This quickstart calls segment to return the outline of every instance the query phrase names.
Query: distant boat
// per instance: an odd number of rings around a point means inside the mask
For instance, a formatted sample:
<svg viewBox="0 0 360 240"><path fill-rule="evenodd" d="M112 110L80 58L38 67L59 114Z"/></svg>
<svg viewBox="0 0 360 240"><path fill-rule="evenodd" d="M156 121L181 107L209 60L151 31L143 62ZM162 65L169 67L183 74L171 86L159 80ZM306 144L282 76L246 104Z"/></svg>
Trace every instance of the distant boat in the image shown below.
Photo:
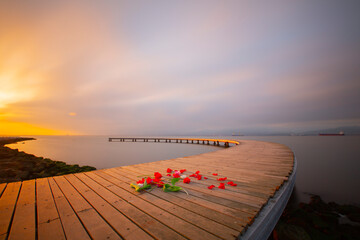
<svg viewBox="0 0 360 240"><path fill-rule="evenodd" d="M344 132L340 131L342 132L336 133L319 133L319 136L344 136L345 135Z"/></svg>

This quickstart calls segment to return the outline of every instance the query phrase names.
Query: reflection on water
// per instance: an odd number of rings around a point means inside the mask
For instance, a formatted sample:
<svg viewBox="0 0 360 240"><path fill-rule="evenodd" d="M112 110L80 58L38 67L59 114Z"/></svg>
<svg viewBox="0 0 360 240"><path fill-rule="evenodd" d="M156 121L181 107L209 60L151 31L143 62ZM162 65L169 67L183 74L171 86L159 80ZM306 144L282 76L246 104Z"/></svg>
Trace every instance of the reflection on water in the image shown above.
<svg viewBox="0 0 360 240"><path fill-rule="evenodd" d="M281 143L290 147L294 152L298 162L298 168L296 181L295 196L300 201L307 201L307 194L318 194L326 201L335 201L341 203L360 203L360 136L354 136L269 136L265 137L243 136L241 137L224 137L224 138L257 140ZM219 148L205 145L168 143L118 142L108 142L108 137L90 136L61 136L41 136L35 141L29 141L24 144L19 143L10 146L32 154L66 162L71 164L88 165L94 166L99 169L169 159L218 150Z"/></svg>

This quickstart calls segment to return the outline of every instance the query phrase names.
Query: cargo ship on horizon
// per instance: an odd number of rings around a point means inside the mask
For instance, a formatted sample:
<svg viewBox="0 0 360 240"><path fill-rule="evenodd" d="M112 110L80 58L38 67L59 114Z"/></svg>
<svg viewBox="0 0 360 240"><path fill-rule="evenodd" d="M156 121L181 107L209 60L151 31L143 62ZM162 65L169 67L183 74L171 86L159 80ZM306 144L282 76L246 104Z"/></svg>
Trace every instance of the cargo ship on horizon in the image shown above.
<svg viewBox="0 0 360 240"><path fill-rule="evenodd" d="M340 131L342 132L336 133L319 133L319 136L344 136L345 135L344 132Z"/></svg>

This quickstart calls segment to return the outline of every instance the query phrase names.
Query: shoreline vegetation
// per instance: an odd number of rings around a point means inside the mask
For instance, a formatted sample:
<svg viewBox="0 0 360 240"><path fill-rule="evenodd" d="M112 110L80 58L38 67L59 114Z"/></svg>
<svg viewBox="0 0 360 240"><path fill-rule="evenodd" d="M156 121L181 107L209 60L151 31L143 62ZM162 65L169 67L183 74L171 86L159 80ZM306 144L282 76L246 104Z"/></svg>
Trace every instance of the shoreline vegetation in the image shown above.
<svg viewBox="0 0 360 240"><path fill-rule="evenodd" d="M0 183L4 183L28 180L32 179L63 175L68 174L96 170L96 168L91 166L80 166L76 164L72 165L67 164L61 161L54 161L48 158L38 157L31 154L26 153L17 149L13 149L5 146L7 144L9 144L26 141L35 140L34 138L12 137L0 137Z"/></svg>

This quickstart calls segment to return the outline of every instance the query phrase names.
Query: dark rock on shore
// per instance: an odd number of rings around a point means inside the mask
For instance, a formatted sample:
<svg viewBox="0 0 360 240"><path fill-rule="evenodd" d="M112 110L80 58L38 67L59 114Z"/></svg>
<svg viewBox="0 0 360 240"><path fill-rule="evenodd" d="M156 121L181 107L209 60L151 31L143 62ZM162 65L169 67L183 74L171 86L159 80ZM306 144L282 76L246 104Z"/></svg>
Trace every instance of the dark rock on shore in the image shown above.
<svg viewBox="0 0 360 240"><path fill-rule="evenodd" d="M12 149L3 145L21 141L30 140L35 140L32 138L2 138L0 141L0 183L9 182L22 181L31 179L38 178L62 175L66 174L90 171L93 170L97 170L94 167L88 166L70 165L60 161L53 161L47 158L39 157L34 156L34 155L21 152L16 149Z"/></svg>
<svg viewBox="0 0 360 240"><path fill-rule="evenodd" d="M334 202L326 203L318 196L314 195L308 204L304 203L300 203L298 206L290 205L287 206L275 228L270 239L279 240L326 240L345 240L360 239L360 208L352 205L340 205Z"/></svg>

